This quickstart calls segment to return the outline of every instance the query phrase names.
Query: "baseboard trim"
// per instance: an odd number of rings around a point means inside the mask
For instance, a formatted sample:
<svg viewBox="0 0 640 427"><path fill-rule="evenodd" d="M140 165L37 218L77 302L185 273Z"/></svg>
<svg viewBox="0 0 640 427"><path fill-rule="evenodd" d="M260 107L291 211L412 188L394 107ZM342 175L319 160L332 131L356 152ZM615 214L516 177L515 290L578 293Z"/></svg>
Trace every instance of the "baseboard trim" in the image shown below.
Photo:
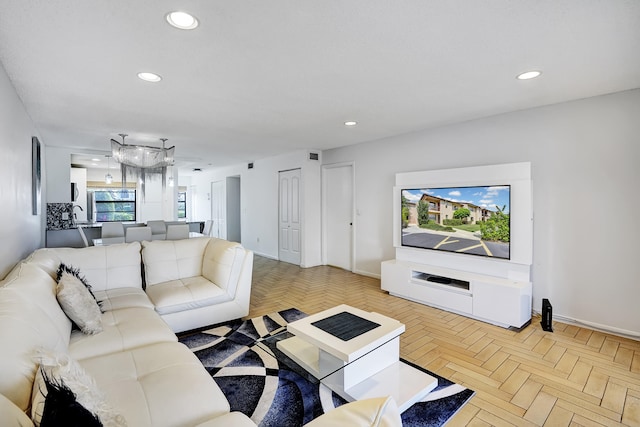
<svg viewBox="0 0 640 427"><path fill-rule="evenodd" d="M379 274L375 274L370 272L354 269L352 272L356 274L373 278L380 279L381 277L381 275Z"/></svg>
<svg viewBox="0 0 640 427"><path fill-rule="evenodd" d="M254 254L259 256L273 260L279 261L279 259L277 257L260 252L258 252L254 250Z"/></svg>
<svg viewBox="0 0 640 427"><path fill-rule="evenodd" d="M588 328L594 330L611 334L626 338L632 339L637 341L640 340L640 332L631 331L597 323L561 315L554 313L553 316L553 320L558 322L565 323ZM541 312L533 309L533 313L540 316Z"/></svg>

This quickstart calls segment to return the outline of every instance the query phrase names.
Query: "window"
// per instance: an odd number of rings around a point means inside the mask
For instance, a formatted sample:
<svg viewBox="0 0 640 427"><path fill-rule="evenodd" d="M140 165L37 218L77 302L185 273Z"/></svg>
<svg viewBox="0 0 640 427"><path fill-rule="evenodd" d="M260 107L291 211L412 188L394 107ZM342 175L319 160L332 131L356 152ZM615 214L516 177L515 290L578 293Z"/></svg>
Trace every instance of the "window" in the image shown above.
<svg viewBox="0 0 640 427"><path fill-rule="evenodd" d="M184 218L186 218L186 192L178 192L178 217L179 219Z"/></svg>
<svg viewBox="0 0 640 427"><path fill-rule="evenodd" d="M127 221L136 221L136 189L101 189L99 190L94 190L94 198L96 209L96 222L102 222Z"/></svg>

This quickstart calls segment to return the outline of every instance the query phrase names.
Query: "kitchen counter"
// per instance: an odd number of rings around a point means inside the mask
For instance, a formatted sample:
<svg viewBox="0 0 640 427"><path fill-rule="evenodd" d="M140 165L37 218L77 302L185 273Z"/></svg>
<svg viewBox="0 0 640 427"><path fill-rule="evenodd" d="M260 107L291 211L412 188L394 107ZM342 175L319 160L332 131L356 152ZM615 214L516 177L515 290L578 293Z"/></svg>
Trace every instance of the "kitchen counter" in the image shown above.
<svg viewBox="0 0 640 427"><path fill-rule="evenodd" d="M74 247L79 248L85 246L77 226L65 229L51 230L46 230L46 247ZM101 225L96 225L86 226L81 224L81 225L89 243L92 239L101 238Z"/></svg>
<svg viewBox="0 0 640 427"><path fill-rule="evenodd" d="M84 243L77 227L82 227L90 246L92 243L92 239L101 239L101 233L102 223L84 223L72 224L65 228L56 229L56 228L46 230L46 247L75 247L77 248L84 247ZM187 222L190 232L202 232L203 222ZM144 223L132 223L124 223L125 229L134 226L144 226ZM174 221L167 221L167 224L183 224L186 222Z"/></svg>

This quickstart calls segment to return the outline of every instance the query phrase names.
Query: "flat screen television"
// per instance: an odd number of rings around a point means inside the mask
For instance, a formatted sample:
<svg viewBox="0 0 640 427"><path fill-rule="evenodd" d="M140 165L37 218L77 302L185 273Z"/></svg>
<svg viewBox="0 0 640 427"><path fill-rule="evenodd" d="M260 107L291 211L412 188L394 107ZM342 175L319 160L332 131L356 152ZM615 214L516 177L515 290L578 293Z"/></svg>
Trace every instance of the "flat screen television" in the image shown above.
<svg viewBox="0 0 640 427"><path fill-rule="evenodd" d="M429 188L406 188L401 190L401 246L408 247L450 252L510 260L510 244L511 238L510 219L511 185L499 185L497 186L472 186Z"/></svg>

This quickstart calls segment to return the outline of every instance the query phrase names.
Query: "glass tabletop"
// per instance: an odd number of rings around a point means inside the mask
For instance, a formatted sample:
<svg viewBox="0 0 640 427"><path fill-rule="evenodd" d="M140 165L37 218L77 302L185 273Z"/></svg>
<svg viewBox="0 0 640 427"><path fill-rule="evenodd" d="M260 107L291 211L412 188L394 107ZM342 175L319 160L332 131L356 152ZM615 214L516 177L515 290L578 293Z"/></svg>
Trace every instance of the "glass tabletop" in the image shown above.
<svg viewBox="0 0 640 427"><path fill-rule="evenodd" d="M285 327L283 331L261 339L256 342L257 346L269 353L276 359L281 367L296 373L302 377L315 384L320 383L322 379L317 378L276 347L278 342L284 340L294 337L294 335L288 332Z"/></svg>

